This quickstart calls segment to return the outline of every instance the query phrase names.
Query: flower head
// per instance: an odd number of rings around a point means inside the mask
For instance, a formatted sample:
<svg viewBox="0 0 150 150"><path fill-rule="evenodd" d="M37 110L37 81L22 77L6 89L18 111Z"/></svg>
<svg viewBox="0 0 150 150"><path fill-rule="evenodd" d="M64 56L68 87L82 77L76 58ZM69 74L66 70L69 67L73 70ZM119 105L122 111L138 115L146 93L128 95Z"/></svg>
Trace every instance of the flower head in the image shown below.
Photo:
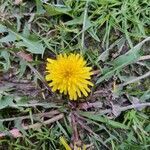
<svg viewBox="0 0 150 150"><path fill-rule="evenodd" d="M46 69L48 74L46 76L46 80L49 81L50 81L49 86L52 87L52 91L60 90L60 93L68 94L71 101L72 100L77 100L77 97L81 97L83 93L84 96L88 96L88 92L90 92L89 86L93 86L93 84L89 81L91 78L90 76L92 75L91 68L86 66L86 62L81 55L77 54L71 54L67 56L66 54L59 54L55 60L48 58L47 61Z"/></svg>

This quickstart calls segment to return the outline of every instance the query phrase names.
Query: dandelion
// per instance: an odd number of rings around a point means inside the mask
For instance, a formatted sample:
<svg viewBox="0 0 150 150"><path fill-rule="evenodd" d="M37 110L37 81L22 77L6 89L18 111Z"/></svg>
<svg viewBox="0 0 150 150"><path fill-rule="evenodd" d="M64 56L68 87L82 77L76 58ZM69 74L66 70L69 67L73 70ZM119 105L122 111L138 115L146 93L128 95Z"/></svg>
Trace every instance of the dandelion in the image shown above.
<svg viewBox="0 0 150 150"><path fill-rule="evenodd" d="M68 94L70 100L77 100L77 97L81 97L82 95L82 94L87 97L88 96L88 92L90 92L89 86L93 86L93 83L89 81L91 79L91 75L94 74L91 72L92 68L86 66L86 62L81 55L77 54L71 54L67 56L66 54L61 54L57 56L56 60L48 58L47 61L46 69L48 74L46 76L46 80L51 83L49 83L49 86L52 87L52 91L54 92L54 91L58 90L66 95Z"/></svg>

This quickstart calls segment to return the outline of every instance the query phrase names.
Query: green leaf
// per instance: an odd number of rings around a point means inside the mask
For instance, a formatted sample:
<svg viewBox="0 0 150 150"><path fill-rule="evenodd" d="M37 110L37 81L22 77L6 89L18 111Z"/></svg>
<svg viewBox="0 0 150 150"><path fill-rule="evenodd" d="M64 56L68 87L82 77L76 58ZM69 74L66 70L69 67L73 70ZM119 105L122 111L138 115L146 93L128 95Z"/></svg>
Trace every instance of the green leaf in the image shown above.
<svg viewBox="0 0 150 150"><path fill-rule="evenodd" d="M45 49L41 43L39 42L35 42L27 39L23 37L20 38L24 41L21 42L21 41L16 44L16 45L18 48L23 46L28 48L26 50L32 53L37 54L42 54L43 56L43 54L45 50Z"/></svg>
<svg viewBox="0 0 150 150"><path fill-rule="evenodd" d="M0 118L0 132L5 130L5 128L3 124L3 120L2 122Z"/></svg>
<svg viewBox="0 0 150 150"><path fill-rule="evenodd" d="M25 60L20 60L20 64L19 73L19 79L22 77L26 70L27 66L27 64Z"/></svg>
<svg viewBox="0 0 150 150"><path fill-rule="evenodd" d="M140 97L140 101L145 101L150 99L150 89L148 89L148 90L144 92L144 94Z"/></svg>
<svg viewBox="0 0 150 150"><path fill-rule="evenodd" d="M115 72L132 63L136 61L140 56L139 51L136 52L136 54L133 50L131 53L125 54L119 57L110 63L113 65L113 68L109 68L108 70L102 70L104 71L104 75L101 77L100 78L96 83L97 84L103 81L104 80L109 78L113 76Z"/></svg>
<svg viewBox="0 0 150 150"><path fill-rule="evenodd" d="M100 42L100 40L98 36L96 34L93 28L90 28L88 31L88 32L96 41Z"/></svg>
<svg viewBox="0 0 150 150"><path fill-rule="evenodd" d="M4 26L0 24L0 31L4 31L0 33L6 32L9 34L4 37L0 38L0 43L3 43L16 42L16 46L19 48L22 47L22 46L27 48L26 50L32 53L37 54L42 54L42 56L45 50L45 48L44 48L42 43L39 41L33 41L26 38L20 34L11 30L12 29L7 28Z"/></svg>
<svg viewBox="0 0 150 150"><path fill-rule="evenodd" d="M0 33L9 33L7 35L1 38L0 39L0 43L4 43L3 42L5 43L13 42L18 39L16 37L13 33L12 33L8 31L6 27L0 24Z"/></svg>
<svg viewBox="0 0 150 150"><path fill-rule="evenodd" d="M49 16L54 16L59 15L66 14L70 16L71 16L69 13L69 11L73 10L72 9L62 5L63 6L59 5L61 6L56 6L49 4L44 5L45 8L47 13L48 13Z"/></svg>
<svg viewBox="0 0 150 150"><path fill-rule="evenodd" d="M145 131L150 132L150 124L146 126Z"/></svg>
<svg viewBox="0 0 150 150"><path fill-rule="evenodd" d="M68 138L69 138L69 136L66 130L61 124L58 120L57 122L56 122L62 133Z"/></svg>
<svg viewBox="0 0 150 150"><path fill-rule="evenodd" d="M126 40L124 37L120 37L122 38L116 40L113 44L112 43L108 49L107 49L102 53L100 55L97 59L97 62L101 61L100 60L104 62L105 61L106 61L109 55L109 51L115 47L116 45L118 47L124 45L124 44Z"/></svg>
<svg viewBox="0 0 150 150"><path fill-rule="evenodd" d="M44 14L45 12L44 8L43 10L42 1L40 0L36 0L36 5L37 13L40 14Z"/></svg>
<svg viewBox="0 0 150 150"><path fill-rule="evenodd" d="M81 16L77 17L76 17L73 19L64 23L66 25L71 25L69 26L74 25L82 25L83 23L83 19L84 15L82 13Z"/></svg>
<svg viewBox="0 0 150 150"><path fill-rule="evenodd" d="M3 37L1 35L0 39L0 43L1 42L7 42L7 38L8 36L8 42L15 41L16 40L16 36L15 36L11 33L9 32L7 27L1 24L0 25L0 32L1 34L5 33L9 33L7 35ZM13 38L14 38L14 39L13 40ZM10 39L10 40L9 41L9 39ZM5 41L5 40L6 40L6 41Z"/></svg>
<svg viewBox="0 0 150 150"><path fill-rule="evenodd" d="M103 81L104 80L109 78L113 76L115 72L120 70L126 66L130 64L131 64L139 59L140 55L140 49L141 47L145 42L150 40L150 37L147 38L138 44L134 47L129 50L126 54L122 55L114 60L115 61L110 62L110 65L111 63L113 67L109 68L103 70L104 74L103 72L102 78L101 76L96 83L97 84Z"/></svg>
<svg viewBox="0 0 150 150"><path fill-rule="evenodd" d="M13 100L13 97L11 96L3 96L0 100L0 110L9 106L10 106L14 104Z"/></svg>
<svg viewBox="0 0 150 150"><path fill-rule="evenodd" d="M0 52L0 58L6 59L5 60L5 62L0 62L0 64L2 64L5 71L7 71L10 67L10 54L6 51L4 50Z"/></svg>
<svg viewBox="0 0 150 150"><path fill-rule="evenodd" d="M89 112L81 112L80 114L83 116L88 118L92 120L104 123L106 123L106 124L111 126L115 128L127 129L129 128L125 125L121 123L114 121L102 116L101 114L93 114Z"/></svg>

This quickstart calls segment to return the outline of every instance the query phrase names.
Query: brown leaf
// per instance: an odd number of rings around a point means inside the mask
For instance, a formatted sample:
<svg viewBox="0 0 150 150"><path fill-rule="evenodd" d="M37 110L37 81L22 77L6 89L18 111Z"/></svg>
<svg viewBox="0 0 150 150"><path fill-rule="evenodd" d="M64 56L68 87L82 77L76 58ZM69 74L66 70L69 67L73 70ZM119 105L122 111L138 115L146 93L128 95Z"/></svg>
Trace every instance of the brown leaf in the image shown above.
<svg viewBox="0 0 150 150"><path fill-rule="evenodd" d="M14 4L17 5L21 4L23 1L24 0L15 0Z"/></svg>
<svg viewBox="0 0 150 150"><path fill-rule="evenodd" d="M116 104L114 105L112 105L112 112L115 117L118 117L121 113L121 111L119 111L120 106Z"/></svg>
<svg viewBox="0 0 150 150"><path fill-rule="evenodd" d="M133 97L131 97L131 102L133 105L140 104L140 100L136 97L131 96ZM135 108L140 111L141 110L145 107L138 107L140 108Z"/></svg>
<svg viewBox="0 0 150 150"><path fill-rule="evenodd" d="M18 129L14 129L10 130L10 132L14 138L21 137L22 135L19 131Z"/></svg>
<svg viewBox="0 0 150 150"><path fill-rule="evenodd" d="M93 108L102 108L102 103L100 102L88 103L90 102L82 102L84 103L79 103L79 104L78 108L81 109L88 110L86 109Z"/></svg>
<svg viewBox="0 0 150 150"><path fill-rule="evenodd" d="M33 60L32 55L24 52L22 51L18 52L17 55L21 58L22 58L27 61L30 62L34 61Z"/></svg>
<svg viewBox="0 0 150 150"><path fill-rule="evenodd" d="M15 138L23 136L22 135L19 131L19 130L15 128L9 131L9 133ZM6 134L4 133L0 133L0 138L2 138L6 136Z"/></svg>

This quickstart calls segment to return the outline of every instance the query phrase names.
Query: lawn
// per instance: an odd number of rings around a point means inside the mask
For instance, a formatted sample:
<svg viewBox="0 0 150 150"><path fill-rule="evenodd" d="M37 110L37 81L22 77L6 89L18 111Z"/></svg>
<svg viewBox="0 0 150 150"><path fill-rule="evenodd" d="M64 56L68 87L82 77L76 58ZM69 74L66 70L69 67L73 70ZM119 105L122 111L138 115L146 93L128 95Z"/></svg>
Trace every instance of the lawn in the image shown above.
<svg viewBox="0 0 150 150"><path fill-rule="evenodd" d="M0 0L0 150L150 150L150 0Z"/></svg>

